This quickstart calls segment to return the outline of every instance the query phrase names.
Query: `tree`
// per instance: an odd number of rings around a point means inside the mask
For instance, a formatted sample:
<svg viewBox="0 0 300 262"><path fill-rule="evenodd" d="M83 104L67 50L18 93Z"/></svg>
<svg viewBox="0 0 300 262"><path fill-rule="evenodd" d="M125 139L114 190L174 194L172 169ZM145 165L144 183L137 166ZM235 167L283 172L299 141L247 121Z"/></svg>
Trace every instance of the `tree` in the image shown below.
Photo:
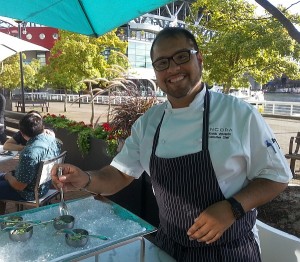
<svg viewBox="0 0 300 262"><path fill-rule="evenodd" d="M23 65L25 84L28 88L34 90L43 88L45 84L46 80L40 73L39 75L40 69L41 71L42 66L39 60L37 59L32 59L30 63L28 64Z"/></svg>
<svg viewBox="0 0 300 262"><path fill-rule="evenodd" d="M0 86L7 89L12 90L21 85L20 62L19 53L4 60L2 72L0 74ZM41 78L39 74L41 67L40 60L34 59L28 64L23 63L23 76L24 84L27 88L32 89L39 89L43 87L46 79ZM23 59L27 58L23 52Z"/></svg>
<svg viewBox="0 0 300 262"><path fill-rule="evenodd" d="M20 86L20 63L19 56L18 54L8 58L3 61L3 67L2 71L0 75L0 86L7 89L12 90L16 88L18 86Z"/></svg>
<svg viewBox="0 0 300 262"><path fill-rule="evenodd" d="M126 52L127 43L120 40L116 35L114 30L98 38L94 38L64 31L59 31L59 39L51 50L51 55L49 60L49 64L45 67L43 74L47 77L47 81L53 88L63 88L66 95L68 91L78 92L78 91L87 89L88 87L83 80L102 77L106 77L106 72L110 64L118 63L125 66L126 62L122 62L120 58L115 56L113 50L117 50L122 53ZM111 54L108 58L104 56L104 51L112 49ZM64 111L66 111L66 101L65 99Z"/></svg>
<svg viewBox="0 0 300 262"><path fill-rule="evenodd" d="M231 87L235 87L250 86L246 76L252 76L258 82L262 83L267 81L271 78L284 72L291 77L296 77L299 71L297 63L292 58L296 60L300 58L299 46L294 40L290 38L286 31L276 19L261 19L258 24L254 11L254 7L246 2L241 0L233 0L227 1L217 0L213 1L207 0L198 0L193 6L194 13L201 9L203 16L198 26L190 25L191 29L195 32L199 45L204 57L205 82L223 84L225 93L228 93Z"/></svg>
<svg viewBox="0 0 300 262"><path fill-rule="evenodd" d="M290 36L294 39L300 44L300 33L289 18L284 14L289 9L283 10L281 11L269 2L270 1L264 0L254 0L266 10L284 26L288 32ZM297 15L292 17L293 21L296 22L296 20L299 25L300 23L299 15ZM286 14L289 16L292 16L288 14Z"/></svg>

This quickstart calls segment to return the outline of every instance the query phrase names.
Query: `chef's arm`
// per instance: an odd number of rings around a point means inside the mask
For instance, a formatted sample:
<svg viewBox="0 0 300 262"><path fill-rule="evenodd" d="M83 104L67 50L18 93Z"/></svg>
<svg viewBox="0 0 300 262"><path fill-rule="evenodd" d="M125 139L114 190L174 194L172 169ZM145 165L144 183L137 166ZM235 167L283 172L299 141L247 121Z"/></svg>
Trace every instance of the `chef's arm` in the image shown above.
<svg viewBox="0 0 300 262"><path fill-rule="evenodd" d="M226 199L215 203L203 210L195 220L193 225L188 229L187 234L191 240L196 240L200 242L205 242L208 244L212 243L219 239L228 228L236 221L231 204ZM264 204L270 201L283 191L287 187L287 183L282 183L260 178L254 180L239 192L233 196L242 206L245 212Z"/></svg>
<svg viewBox="0 0 300 262"><path fill-rule="evenodd" d="M86 188L88 191L95 192L104 196L107 195L111 195L116 193L130 184L134 179L134 177L126 175L114 167L109 165L105 167L98 171L91 171L87 172L91 175L91 182L87 188Z"/></svg>
<svg viewBox="0 0 300 262"><path fill-rule="evenodd" d="M56 188L63 188L69 191L72 190L84 189L90 192L103 195L110 195L114 194L129 185L134 179L134 177L129 176L121 172L113 166L106 166L100 170L94 171L84 171L77 167L73 165L67 164L54 165L51 171L52 182ZM59 167L63 168L62 169L62 176L58 178L57 173Z"/></svg>
<svg viewBox="0 0 300 262"><path fill-rule="evenodd" d="M272 200L273 199L283 191L288 185L288 183L281 183L270 180L269 179L257 178L249 183L248 185L239 192L233 196L238 202L240 202L245 212L249 211L252 209L262 205Z"/></svg>

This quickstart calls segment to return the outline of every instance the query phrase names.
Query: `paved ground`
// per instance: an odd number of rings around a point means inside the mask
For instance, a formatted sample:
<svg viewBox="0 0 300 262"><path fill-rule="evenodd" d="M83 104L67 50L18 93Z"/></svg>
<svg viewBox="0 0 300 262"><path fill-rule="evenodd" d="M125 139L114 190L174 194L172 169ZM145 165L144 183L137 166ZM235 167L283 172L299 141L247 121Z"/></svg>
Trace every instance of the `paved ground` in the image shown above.
<svg viewBox="0 0 300 262"><path fill-rule="evenodd" d="M60 115L58 114L64 115L68 118L77 121L84 121L85 123L89 123L91 118L92 112L91 105L89 104L82 104L81 103L80 108L78 104L74 104L68 103L67 106L67 112L64 112L64 103L60 102L50 102L49 114L50 113L54 113L52 114ZM107 122L108 106L106 105L95 105L95 120L99 119L98 120L98 122Z"/></svg>

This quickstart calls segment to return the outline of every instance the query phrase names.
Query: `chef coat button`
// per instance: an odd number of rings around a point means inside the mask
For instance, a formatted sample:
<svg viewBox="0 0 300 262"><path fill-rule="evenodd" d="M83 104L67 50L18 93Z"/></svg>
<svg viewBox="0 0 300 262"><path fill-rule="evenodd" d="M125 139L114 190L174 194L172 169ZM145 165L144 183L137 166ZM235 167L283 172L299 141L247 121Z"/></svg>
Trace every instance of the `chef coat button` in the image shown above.
<svg viewBox="0 0 300 262"><path fill-rule="evenodd" d="M166 140L161 140L161 144L162 142L164 145L165 141Z"/></svg>

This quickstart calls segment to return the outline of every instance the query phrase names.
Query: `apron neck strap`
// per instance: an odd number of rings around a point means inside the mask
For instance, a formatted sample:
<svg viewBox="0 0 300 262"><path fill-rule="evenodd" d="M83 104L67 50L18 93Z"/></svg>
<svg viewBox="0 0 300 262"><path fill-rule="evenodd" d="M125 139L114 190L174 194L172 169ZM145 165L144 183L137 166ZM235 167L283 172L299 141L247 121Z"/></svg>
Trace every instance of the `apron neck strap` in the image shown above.
<svg viewBox="0 0 300 262"><path fill-rule="evenodd" d="M210 102L210 93L207 88L206 91L206 93L204 99L204 104L203 121L203 125L202 142L202 150L207 150L208 148L208 142L209 124L209 120Z"/></svg>

